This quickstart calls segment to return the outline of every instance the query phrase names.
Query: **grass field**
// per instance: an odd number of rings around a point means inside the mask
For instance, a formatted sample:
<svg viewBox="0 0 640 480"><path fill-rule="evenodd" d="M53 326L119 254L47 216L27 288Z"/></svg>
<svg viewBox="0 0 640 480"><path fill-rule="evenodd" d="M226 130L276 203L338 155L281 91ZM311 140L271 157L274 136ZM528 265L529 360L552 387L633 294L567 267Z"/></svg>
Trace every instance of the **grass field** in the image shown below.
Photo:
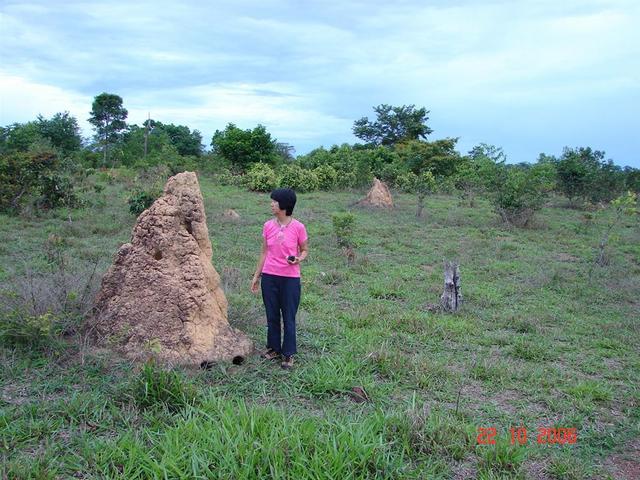
<svg viewBox="0 0 640 480"><path fill-rule="evenodd" d="M533 229L513 229L502 225L482 198L475 208L460 206L457 197L440 195L427 198L424 218L415 218L416 198L397 194L393 213L348 208L363 192L299 193L295 216L308 226L311 253L303 268L303 297L298 318L298 357L291 373L254 356L240 366L220 364L208 371L179 369L167 374L152 365L142 369L82 343L82 335L73 333L38 350L4 344L0 349L0 471L3 478L209 478L232 479L274 478L303 479L428 478L631 478L640 471L640 352L640 230L636 219L624 220L611 241L608 266L594 266L606 213L598 213L593 221L556 199L538 215ZM64 264L64 275L86 285L94 264L101 275L119 246L128 240L136 218L128 212L126 184L116 181L105 185L88 208L17 217L0 216L0 280L6 292L37 294L40 304L60 272L50 266ZM267 333L261 298L250 293L249 284L259 252L261 227L270 214L268 194L251 193L200 177L216 266L229 301L229 322L248 333L260 349ZM443 286L443 258L460 261L464 309L455 315L429 311L428 305L438 302ZM356 215L357 260L350 266L334 241L331 214L349 210ZM576 428L578 440L572 445L538 445L538 428ZM527 427L527 444L511 445L510 427ZM495 445L478 444L479 428L496 428ZM242 216L238 221L225 220L221 212L232 207ZM143 388L154 382L164 389L154 398ZM55 254L69 260L58 264L50 251L51 238L57 238ZM352 388L363 388L367 401L360 402Z"/></svg>

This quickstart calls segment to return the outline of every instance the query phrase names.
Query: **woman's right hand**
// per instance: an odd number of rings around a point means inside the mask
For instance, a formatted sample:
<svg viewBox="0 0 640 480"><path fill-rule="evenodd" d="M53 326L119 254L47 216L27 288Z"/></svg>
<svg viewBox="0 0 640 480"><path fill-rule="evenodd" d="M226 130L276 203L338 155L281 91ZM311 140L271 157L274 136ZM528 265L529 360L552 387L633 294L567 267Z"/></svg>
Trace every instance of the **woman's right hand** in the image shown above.
<svg viewBox="0 0 640 480"><path fill-rule="evenodd" d="M252 278L251 285L251 290L253 294L257 293L259 288L260 278L259 276L255 276Z"/></svg>

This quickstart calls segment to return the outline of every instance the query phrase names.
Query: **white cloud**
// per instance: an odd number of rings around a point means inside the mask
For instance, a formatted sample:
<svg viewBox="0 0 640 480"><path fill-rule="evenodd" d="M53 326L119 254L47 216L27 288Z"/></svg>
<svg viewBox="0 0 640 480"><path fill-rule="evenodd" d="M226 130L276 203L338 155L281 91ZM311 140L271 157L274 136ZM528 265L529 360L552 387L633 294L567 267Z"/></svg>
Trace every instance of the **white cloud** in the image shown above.
<svg viewBox="0 0 640 480"><path fill-rule="evenodd" d="M150 112L151 117L166 123L173 123L187 125L202 132L207 143L216 129L222 130L229 122L234 123L241 128L252 128L259 124L263 124L267 130L280 140L294 145L299 142L308 142L320 134L337 136L350 129L351 120L342 119L320 111L317 106L319 102L318 94L303 92L292 84L271 82L259 84L233 84L225 83L201 85L184 89L162 90L144 93L127 102L130 123L142 123ZM175 95L188 99L189 106L165 107L162 99L169 95Z"/></svg>
<svg viewBox="0 0 640 480"><path fill-rule="evenodd" d="M83 124L94 96L104 90L122 95L132 123L141 123L149 112L160 121L183 124L201 130L207 144L214 130L233 122L246 129L262 123L280 140L313 148L314 144L355 140L350 133L353 120L372 113L370 107L381 103L412 104L429 108L437 136L458 136L500 143L501 134L537 153L545 136L562 137L589 130L583 113L586 105L599 105L592 115L611 118L606 127L617 133L617 147L631 151L640 147L621 107L637 100L640 92L640 37L636 26L640 20L640 4L635 0L555 0L474 2L362 1L309 2L244 0L211 2L118 2L56 2L55 10L46 1L25 2L6 0L0 13L0 52L9 90L3 89L4 123L33 119L43 106L52 105L48 111L71 110ZM532 117L543 127L533 139L517 133L527 130ZM592 140L585 134L584 145Z"/></svg>
<svg viewBox="0 0 640 480"><path fill-rule="evenodd" d="M47 118L58 112L68 111L76 117L85 135L90 135L90 127L87 121L91 108L92 98L54 86L34 82L26 78L1 72L0 74L0 125L6 125L12 123L21 123L33 120L40 114Z"/></svg>

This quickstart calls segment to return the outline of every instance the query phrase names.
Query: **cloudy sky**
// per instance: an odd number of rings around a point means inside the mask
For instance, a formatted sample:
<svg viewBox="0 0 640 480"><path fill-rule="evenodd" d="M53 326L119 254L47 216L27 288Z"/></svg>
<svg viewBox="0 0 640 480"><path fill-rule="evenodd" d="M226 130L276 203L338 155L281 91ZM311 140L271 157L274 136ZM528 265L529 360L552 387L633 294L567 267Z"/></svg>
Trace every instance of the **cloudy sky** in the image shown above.
<svg viewBox="0 0 640 480"><path fill-rule="evenodd" d="M640 3L636 0L438 1L294 1L284 0L87 2L0 0L0 126L66 110L78 118L86 136L92 133L86 122L93 98L104 91L122 96L131 123L141 123L148 115L165 123L183 124L201 131L208 146L213 132L232 122L245 129L261 123L280 141L293 145L299 155L316 147L357 141L351 130L354 119L372 115L372 107L382 103L397 105L413 104L430 110L429 124L434 131L430 138L459 137L458 148L463 154L481 141L503 147L510 162L535 161L539 153L560 154L564 146L588 146L605 151L617 164L640 167Z"/></svg>

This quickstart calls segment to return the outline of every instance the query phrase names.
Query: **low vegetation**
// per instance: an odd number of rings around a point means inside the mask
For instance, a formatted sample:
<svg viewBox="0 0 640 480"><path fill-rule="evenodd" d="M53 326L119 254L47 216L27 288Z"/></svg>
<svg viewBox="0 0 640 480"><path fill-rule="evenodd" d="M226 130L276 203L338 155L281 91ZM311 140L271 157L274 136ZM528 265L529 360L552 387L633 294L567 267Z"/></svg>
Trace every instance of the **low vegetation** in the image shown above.
<svg viewBox="0 0 640 480"><path fill-rule="evenodd" d="M95 292L94 264L98 274L105 271L119 245L128 240L135 218L129 213L128 192L136 185L152 188L156 177L118 169L91 174L87 181L96 185L85 208L60 208L22 216L2 215L0 252L3 302L0 355L1 371L0 435L3 475L8 478L66 478L79 472L88 477L127 478L257 478L270 475L280 478L582 478L604 474L605 459L627 450L638 433L638 291L640 283L640 233L636 217L604 209L585 225L582 211L564 208L563 198L550 196L531 229L515 229L499 220L487 198L477 197L474 208L459 204L456 195L431 194L425 207L429 214L417 219L417 197L395 191L396 210L387 213L347 207L364 194L362 190L300 193L296 214L309 228L312 255L303 269L303 296L299 320L299 362L290 374L255 357L240 365L215 365L209 370L163 369L151 364L134 367L106 351L93 350L80 326L88 306L84 292ZM259 227L268 215L268 195L218 183L217 177L200 176L214 251L214 264L222 275L230 306L230 321L262 345L265 333L261 300L249 292L248 283L259 249ZM459 314L449 315L428 310L442 292L442 258L460 260L465 306ZM535 438L539 427L577 428L576 445L538 445ZM613 218L616 233L608 238L609 263L599 266L593 259ZM530 439L525 447L510 444L509 428L527 426ZM496 427L496 445L478 445L478 428ZM233 207L242 217L230 223L221 214ZM344 256L344 245L358 246L353 262Z"/></svg>
<svg viewBox="0 0 640 480"><path fill-rule="evenodd" d="M120 97L105 93L96 97L92 111L96 133L93 143L83 145L75 120L66 113L0 129L0 474L2 478L354 478L481 478L608 478L613 462L636 454L640 429L640 355L637 348L640 280L640 234L637 193L640 189L638 169L616 167L602 152L588 148L565 149L560 157L542 155L532 164L508 164L501 148L481 143L464 156L455 150L456 138L430 140L426 108L377 106L375 121L364 117L354 123L354 134L367 143L320 148L294 159L291 147L273 139L262 125L245 131L232 124L214 134L211 152L203 152L201 132L148 119L142 126L128 125ZM258 346L264 343L265 329L262 301L248 290L260 245L260 226L270 214L268 192L278 186L297 188L299 201L294 215L307 225L311 254L303 267L303 292L298 322L299 356L291 373L253 356L240 365L213 364L206 370L130 364L110 351L94 348L86 323L101 277L119 246L129 240L135 218L157 198L168 176L185 169L198 171L214 253L212 257L228 298L230 323L246 332ZM454 315L435 308L443 288L443 259L459 261L464 307ZM354 206L376 176L393 188L395 209L383 212ZM572 444L538 444L539 429L576 428L578 440ZM527 428L525 445L512 443L511 428ZM241 217L231 222L222 212L233 208ZM109 108L120 123L108 124Z"/></svg>

